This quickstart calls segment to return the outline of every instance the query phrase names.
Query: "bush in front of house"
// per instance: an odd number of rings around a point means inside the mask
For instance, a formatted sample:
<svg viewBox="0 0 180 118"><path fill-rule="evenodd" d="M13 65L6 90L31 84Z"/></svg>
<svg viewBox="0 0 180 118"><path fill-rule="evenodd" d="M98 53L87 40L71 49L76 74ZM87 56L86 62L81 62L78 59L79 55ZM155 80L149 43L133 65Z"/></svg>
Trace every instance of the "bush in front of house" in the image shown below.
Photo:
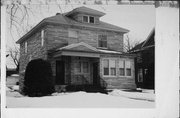
<svg viewBox="0 0 180 118"><path fill-rule="evenodd" d="M54 92L54 84L53 80L51 67L50 63L44 60L40 59L36 59L29 62L26 68L25 74L24 81L23 93L31 97L37 97L42 96L49 95Z"/></svg>

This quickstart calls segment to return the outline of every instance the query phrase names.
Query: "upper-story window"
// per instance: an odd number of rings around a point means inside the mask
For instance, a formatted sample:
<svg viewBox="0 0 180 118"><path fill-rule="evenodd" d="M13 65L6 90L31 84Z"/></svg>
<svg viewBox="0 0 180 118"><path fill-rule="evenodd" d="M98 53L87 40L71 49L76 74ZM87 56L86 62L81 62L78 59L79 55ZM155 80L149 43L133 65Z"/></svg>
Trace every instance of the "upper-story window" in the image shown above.
<svg viewBox="0 0 180 118"><path fill-rule="evenodd" d="M27 42L25 42L25 53L27 53Z"/></svg>
<svg viewBox="0 0 180 118"><path fill-rule="evenodd" d="M83 16L83 22L90 23L95 23L95 18L92 16Z"/></svg>
<svg viewBox="0 0 180 118"><path fill-rule="evenodd" d="M107 48L107 36L105 35L99 35L98 38L98 47Z"/></svg>
<svg viewBox="0 0 180 118"><path fill-rule="evenodd" d="M44 44L44 30L41 30L41 46L45 45Z"/></svg>
<svg viewBox="0 0 180 118"><path fill-rule="evenodd" d="M73 30L69 29L68 32L68 36L74 38L78 38L78 31Z"/></svg>
<svg viewBox="0 0 180 118"><path fill-rule="evenodd" d="M94 17L90 16L89 18L89 22L92 23L94 23L95 19L94 21Z"/></svg>
<svg viewBox="0 0 180 118"><path fill-rule="evenodd" d="M83 16L83 22L87 22L88 24L88 16Z"/></svg>

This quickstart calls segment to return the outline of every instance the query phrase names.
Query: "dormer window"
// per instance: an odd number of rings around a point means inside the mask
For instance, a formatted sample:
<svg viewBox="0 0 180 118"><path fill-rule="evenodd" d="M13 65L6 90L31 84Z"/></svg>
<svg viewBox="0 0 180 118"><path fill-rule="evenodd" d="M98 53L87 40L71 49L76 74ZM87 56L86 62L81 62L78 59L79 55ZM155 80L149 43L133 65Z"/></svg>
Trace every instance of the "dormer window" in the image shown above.
<svg viewBox="0 0 180 118"><path fill-rule="evenodd" d="M95 19L94 21L95 18L92 16L83 16L83 22L90 23L95 23Z"/></svg>
<svg viewBox="0 0 180 118"><path fill-rule="evenodd" d="M87 22L88 24L88 16L83 16L83 22Z"/></svg>
<svg viewBox="0 0 180 118"><path fill-rule="evenodd" d="M89 19L89 21L90 23L94 23L94 17L90 16Z"/></svg>

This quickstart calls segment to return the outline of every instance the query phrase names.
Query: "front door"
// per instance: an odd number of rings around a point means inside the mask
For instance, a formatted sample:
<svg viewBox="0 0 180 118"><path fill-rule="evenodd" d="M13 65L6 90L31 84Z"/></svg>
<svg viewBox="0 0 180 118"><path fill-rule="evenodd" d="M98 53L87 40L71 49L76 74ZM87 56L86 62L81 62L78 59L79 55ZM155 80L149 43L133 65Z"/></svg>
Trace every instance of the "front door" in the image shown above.
<svg viewBox="0 0 180 118"><path fill-rule="evenodd" d="M57 85L61 85L65 84L65 75L64 77L65 73L65 66L63 61L56 61L56 83Z"/></svg>
<svg viewBox="0 0 180 118"><path fill-rule="evenodd" d="M96 63L93 63L93 84L96 85L98 84L98 62L94 62Z"/></svg>

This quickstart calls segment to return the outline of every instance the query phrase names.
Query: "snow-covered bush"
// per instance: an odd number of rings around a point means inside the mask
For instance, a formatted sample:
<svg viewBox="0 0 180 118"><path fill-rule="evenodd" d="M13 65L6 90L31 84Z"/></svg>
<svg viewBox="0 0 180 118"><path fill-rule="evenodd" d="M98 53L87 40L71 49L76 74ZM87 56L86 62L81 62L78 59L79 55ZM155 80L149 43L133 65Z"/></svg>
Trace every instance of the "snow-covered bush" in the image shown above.
<svg viewBox="0 0 180 118"><path fill-rule="evenodd" d="M23 93L31 97L42 96L48 95L54 92L54 84L52 76L52 72L51 68L50 63L44 60L40 59L36 59L29 62L26 68L24 80L24 84Z"/></svg>

